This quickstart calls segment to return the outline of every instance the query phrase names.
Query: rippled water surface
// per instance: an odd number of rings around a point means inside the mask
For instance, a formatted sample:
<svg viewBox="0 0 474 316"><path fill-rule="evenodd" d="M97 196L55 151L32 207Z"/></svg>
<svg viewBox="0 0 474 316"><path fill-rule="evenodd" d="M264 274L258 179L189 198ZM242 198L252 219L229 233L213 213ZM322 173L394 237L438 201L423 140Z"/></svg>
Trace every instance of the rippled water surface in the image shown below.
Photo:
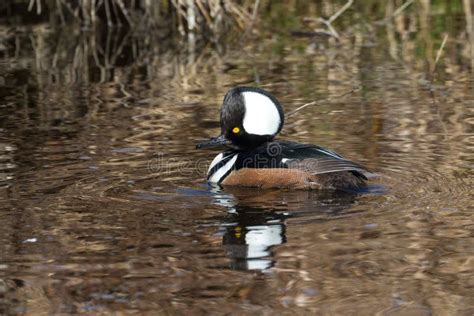
<svg viewBox="0 0 474 316"><path fill-rule="evenodd" d="M388 27L378 39L354 36L335 45L308 38L267 38L255 44L230 46L216 49L212 45L194 50L161 47L135 60L131 56L142 49L139 38L126 39L114 64L106 65L107 56L99 55L97 60L82 58L90 44L89 34L75 34L71 40L78 46L67 54L58 54L58 37L51 31L30 34L20 33L4 40L0 63L0 314L24 314L144 312L175 313L292 313L421 315L474 314L474 180L474 81L465 53L470 47L449 46L440 66L440 75L432 82L426 73L433 51L418 51L412 44L392 38ZM262 86L276 95L288 111L313 100L333 99L308 108L288 120L280 138L323 145L363 164L379 174L368 194L356 195L303 191L270 191L210 188L205 182L206 169L217 151L197 151L194 144L218 133L219 107L227 89L241 84ZM356 87L360 90L346 97L336 97Z"/></svg>

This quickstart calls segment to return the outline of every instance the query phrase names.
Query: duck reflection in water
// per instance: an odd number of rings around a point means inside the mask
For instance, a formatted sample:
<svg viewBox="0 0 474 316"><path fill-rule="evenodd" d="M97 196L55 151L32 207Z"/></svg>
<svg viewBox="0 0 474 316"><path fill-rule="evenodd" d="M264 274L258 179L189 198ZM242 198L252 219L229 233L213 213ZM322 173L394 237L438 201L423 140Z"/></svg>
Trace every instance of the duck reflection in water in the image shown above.
<svg viewBox="0 0 474 316"><path fill-rule="evenodd" d="M343 215L345 210L349 208L355 201L357 194L335 192L307 191L255 190L247 188L226 188L225 192L219 190L215 191L214 200L215 204L226 207L228 213L221 224L219 233L223 236L223 245L226 251L226 255L231 259L230 268L236 270L254 270L265 271L271 268L276 264L273 251L276 246L286 243L287 220L291 218L290 227L292 222L302 224L316 220L322 220Z"/></svg>

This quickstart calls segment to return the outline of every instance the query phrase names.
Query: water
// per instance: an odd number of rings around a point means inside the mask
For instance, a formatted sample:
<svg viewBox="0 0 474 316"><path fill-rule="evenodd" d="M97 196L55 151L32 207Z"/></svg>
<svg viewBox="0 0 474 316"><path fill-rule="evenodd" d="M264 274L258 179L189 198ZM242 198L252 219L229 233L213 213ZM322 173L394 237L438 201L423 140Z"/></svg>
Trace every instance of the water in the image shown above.
<svg viewBox="0 0 474 316"><path fill-rule="evenodd" d="M426 52L415 54L411 47L421 39L407 39L393 44L385 33L376 39L356 37L334 45L305 38L279 37L239 46L206 47L193 50L154 46L141 37L128 38L116 55L115 64L106 65L107 55L98 55L98 60L84 58L92 48L90 34L73 34L71 40L59 42L55 32L39 29L31 36L21 32L6 38L0 68L0 314L115 313L255 313L386 314L391 315L474 314L474 217L473 213L474 84L465 53L469 46L450 46L432 85L426 73ZM369 193L357 195L307 191L226 189L210 188L205 182L206 169L217 151L197 151L194 147L198 141L217 134L219 109L224 93L231 87L242 84L263 86L279 98L287 112L306 102L333 98L290 117L280 138L323 145L369 167L381 176L372 181ZM355 87L360 89L347 97L336 97ZM64 44L73 45L62 53Z"/></svg>

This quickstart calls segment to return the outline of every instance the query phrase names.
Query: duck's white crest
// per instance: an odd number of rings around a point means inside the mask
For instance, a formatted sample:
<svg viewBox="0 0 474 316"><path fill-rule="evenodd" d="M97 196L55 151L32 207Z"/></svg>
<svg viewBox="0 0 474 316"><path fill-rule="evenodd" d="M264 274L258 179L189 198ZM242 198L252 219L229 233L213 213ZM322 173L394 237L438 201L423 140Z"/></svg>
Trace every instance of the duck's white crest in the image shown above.
<svg viewBox="0 0 474 316"><path fill-rule="evenodd" d="M246 132L250 134L261 135L272 135L277 132L281 122L280 114L274 102L267 96L256 92L248 91L242 93L245 104L245 113L243 121L243 126Z"/></svg>
<svg viewBox="0 0 474 316"><path fill-rule="evenodd" d="M222 179L233 166L236 160L237 160L238 154L235 154L233 157L211 175L208 181L212 183L219 183ZM219 162L223 159L223 154L221 153L215 157L209 169L209 171Z"/></svg>

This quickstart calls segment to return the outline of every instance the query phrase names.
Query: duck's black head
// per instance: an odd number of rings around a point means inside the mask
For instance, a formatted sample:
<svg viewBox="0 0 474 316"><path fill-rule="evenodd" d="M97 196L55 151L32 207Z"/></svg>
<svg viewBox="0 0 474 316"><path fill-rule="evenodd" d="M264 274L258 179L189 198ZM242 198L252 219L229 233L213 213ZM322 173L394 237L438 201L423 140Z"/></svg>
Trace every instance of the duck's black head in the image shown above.
<svg viewBox="0 0 474 316"><path fill-rule="evenodd" d="M228 91L224 98L223 104L220 117L221 131L221 135L210 140L197 145L197 148L201 148L213 146L224 145L239 149L251 149L271 140L281 131L284 123L284 116L282 107L276 98L263 89L251 87L237 87Z"/></svg>

